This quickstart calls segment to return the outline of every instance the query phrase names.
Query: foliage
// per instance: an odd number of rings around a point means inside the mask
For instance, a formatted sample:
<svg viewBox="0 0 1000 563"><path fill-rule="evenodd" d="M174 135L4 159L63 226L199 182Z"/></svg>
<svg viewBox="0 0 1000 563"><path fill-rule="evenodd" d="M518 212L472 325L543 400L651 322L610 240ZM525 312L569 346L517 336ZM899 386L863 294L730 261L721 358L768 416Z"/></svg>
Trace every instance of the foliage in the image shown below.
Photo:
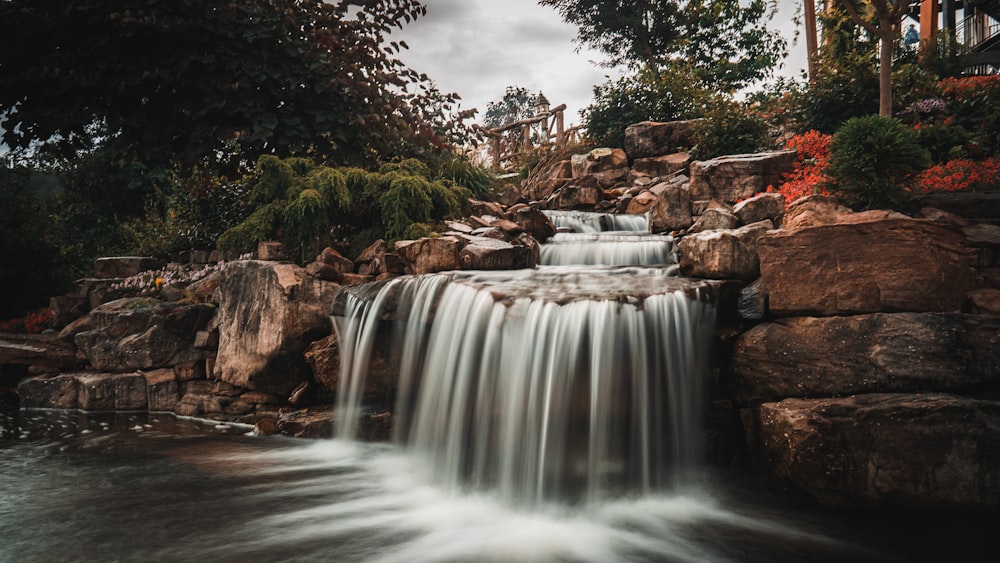
<svg viewBox="0 0 1000 563"><path fill-rule="evenodd" d="M702 160L724 155L755 153L769 148L767 124L759 113L745 104L734 101L718 95L710 101L702 118L696 122L693 128L695 146L691 152L693 158Z"/></svg>
<svg viewBox="0 0 1000 563"><path fill-rule="evenodd" d="M824 171L829 162L832 136L813 130L793 137L786 144L784 148L797 151L797 160L792 171L783 175L783 182L779 187L768 186L767 192L776 192L782 194L785 199L786 207L799 198L817 194L831 196L828 186L830 180L826 175Z"/></svg>
<svg viewBox="0 0 1000 563"><path fill-rule="evenodd" d="M993 157L980 161L976 161L968 159L956 159L932 166L921 172L916 178L916 187L922 193L965 191L1000 191L1000 158Z"/></svg>
<svg viewBox="0 0 1000 563"><path fill-rule="evenodd" d="M495 177L490 170L474 163L467 156L448 151L443 151L433 155L429 155L426 159L432 180L449 182L454 185L466 188L478 199L488 199L492 194Z"/></svg>
<svg viewBox="0 0 1000 563"><path fill-rule="evenodd" d="M190 163L211 155L226 141L235 141L250 158L262 153L307 154L360 164L418 146L437 146L445 140L437 136L456 124L439 110L449 108L458 97L439 93L426 76L414 72L395 57L406 44L385 41L387 32L424 14L426 9L416 0L374 0L365 2L306 0L103 0L70 3L53 0L11 0L0 3L0 123L5 144L19 150L40 142L53 142L70 155L88 140L87 128L99 123L107 132L106 142L119 154L153 162L180 161Z"/></svg>
<svg viewBox="0 0 1000 563"><path fill-rule="evenodd" d="M960 76L967 66L968 49L947 29L941 29L936 33L931 42L921 46L921 65L936 76L943 78Z"/></svg>
<svg viewBox="0 0 1000 563"><path fill-rule="evenodd" d="M681 62L690 65L701 82L709 87L726 91L734 91L767 76L784 55L785 45L779 34L766 30L765 23L773 14L774 3L763 0L739 2L716 0L667 1L649 0L632 0L617 2L607 2L600 0L541 0L539 4L555 8L566 22L578 26L577 43L595 48L606 56L605 66L625 66L647 69L656 76Z"/></svg>
<svg viewBox="0 0 1000 563"><path fill-rule="evenodd" d="M308 261L324 247L334 243L330 226L335 226L336 237L353 241L363 246L375 238L399 239L412 234L417 224L434 223L460 212L464 201L473 195L469 190L449 180L431 180L431 172L427 165L414 159L384 165L376 173L357 168L331 168L303 158L280 159L271 155L259 158L249 194L249 201L254 210L245 221L223 233L219 240L219 248L232 253L252 250L262 240L280 240L298 253L300 260ZM366 233L365 241L358 238L359 233ZM352 249L342 248L349 255Z"/></svg>
<svg viewBox="0 0 1000 563"><path fill-rule="evenodd" d="M709 95L707 90L700 86L689 68L679 66L672 71L657 74L645 69L617 80L612 80L594 87L594 101L582 112L588 133L594 142L601 146L623 146L625 127L646 120L667 121L697 117L702 103Z"/></svg>
<svg viewBox="0 0 1000 563"><path fill-rule="evenodd" d="M500 127L534 116L536 98L527 88L511 85L506 88L504 95L500 100L489 102L481 124L488 129Z"/></svg>
<svg viewBox="0 0 1000 563"><path fill-rule="evenodd" d="M910 177L929 165L929 154L920 144L915 131L896 119L872 115L848 120L836 134L830 146L830 160L827 172L834 184L838 193L848 204L864 208L885 207L901 203L905 196L904 184Z"/></svg>
<svg viewBox="0 0 1000 563"><path fill-rule="evenodd" d="M0 321L0 332L32 334L38 334L48 329L52 328L52 311L46 307L17 318L10 319L5 321Z"/></svg>
<svg viewBox="0 0 1000 563"><path fill-rule="evenodd" d="M817 72L812 82L804 88L792 90L789 115L805 130L816 130L826 134L832 134L848 119L878 112L878 78L873 69L869 56L865 54L852 53L839 60L824 59L819 63Z"/></svg>

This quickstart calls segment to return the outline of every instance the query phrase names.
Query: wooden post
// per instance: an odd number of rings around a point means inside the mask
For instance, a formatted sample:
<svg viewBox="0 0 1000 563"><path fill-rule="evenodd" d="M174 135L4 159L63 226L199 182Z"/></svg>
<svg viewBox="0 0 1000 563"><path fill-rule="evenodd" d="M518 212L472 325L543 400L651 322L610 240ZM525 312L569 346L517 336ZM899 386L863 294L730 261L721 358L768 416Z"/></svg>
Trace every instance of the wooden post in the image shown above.
<svg viewBox="0 0 1000 563"><path fill-rule="evenodd" d="M818 48L817 41L817 28L815 0L804 0L807 55L807 65L808 77L811 84L815 81L815 60Z"/></svg>
<svg viewBox="0 0 1000 563"><path fill-rule="evenodd" d="M562 146L566 144L565 132L564 131L564 112L561 110L556 113L555 121L556 127L556 142L557 146Z"/></svg>
<svg viewBox="0 0 1000 563"><path fill-rule="evenodd" d="M920 7L920 32L921 46L926 49L935 41L937 33L939 9L939 0L922 0Z"/></svg>

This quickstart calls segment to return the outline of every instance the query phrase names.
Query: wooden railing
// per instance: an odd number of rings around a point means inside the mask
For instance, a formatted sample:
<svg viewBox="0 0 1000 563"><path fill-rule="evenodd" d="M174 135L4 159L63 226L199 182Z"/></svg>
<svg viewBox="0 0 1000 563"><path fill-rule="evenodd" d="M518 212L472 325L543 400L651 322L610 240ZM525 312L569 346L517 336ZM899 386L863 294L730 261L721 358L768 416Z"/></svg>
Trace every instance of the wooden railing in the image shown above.
<svg viewBox="0 0 1000 563"><path fill-rule="evenodd" d="M565 128L564 115L566 105L562 104L536 116L491 129L479 129L488 140L490 158L494 167L501 168L510 168L515 167L520 156L535 147L550 144L561 146L578 141L582 125Z"/></svg>

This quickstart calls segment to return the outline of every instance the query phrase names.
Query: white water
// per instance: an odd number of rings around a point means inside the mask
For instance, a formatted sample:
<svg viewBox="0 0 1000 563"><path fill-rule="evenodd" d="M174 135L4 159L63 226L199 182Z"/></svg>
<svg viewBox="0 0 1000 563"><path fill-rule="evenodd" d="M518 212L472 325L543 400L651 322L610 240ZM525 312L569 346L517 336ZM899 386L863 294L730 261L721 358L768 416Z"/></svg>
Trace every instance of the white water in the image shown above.
<svg viewBox="0 0 1000 563"><path fill-rule="evenodd" d="M616 231L649 232L649 225L645 215L638 215L569 211L546 210L542 212L553 222L557 229L580 233L595 233L605 231Z"/></svg>
<svg viewBox="0 0 1000 563"><path fill-rule="evenodd" d="M702 388L714 319L713 306L674 290L626 300L622 297L640 287L666 284L662 273L652 269L624 276L598 272L587 275L591 285L562 287L562 302L538 298L501 296L478 275L469 285L446 274L392 280L371 300L348 296L347 318L337 320L345 377L341 378L339 437L354 437L367 359L376 341L387 338L379 322L389 295L410 309L401 340L399 396L395 407L396 440L431 467L442 484L454 490L495 491L513 504L536 505L551 501L600 501L626 492L643 494L666 489L686 480L698 457ZM607 279L606 299L579 299L594 296L594 277ZM636 281L623 292L620 283Z"/></svg>
<svg viewBox="0 0 1000 563"><path fill-rule="evenodd" d="M610 266L641 265L646 266L676 264L676 259L673 238L667 235L654 235L625 232L602 232L598 233L557 233L540 247L541 265L603 265Z"/></svg>

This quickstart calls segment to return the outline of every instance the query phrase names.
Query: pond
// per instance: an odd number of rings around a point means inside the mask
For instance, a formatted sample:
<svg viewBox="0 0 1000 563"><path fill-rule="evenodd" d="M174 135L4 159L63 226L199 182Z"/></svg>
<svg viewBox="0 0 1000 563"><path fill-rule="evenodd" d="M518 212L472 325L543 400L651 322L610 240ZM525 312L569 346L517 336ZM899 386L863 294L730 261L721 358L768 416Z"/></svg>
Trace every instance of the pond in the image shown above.
<svg viewBox="0 0 1000 563"><path fill-rule="evenodd" d="M425 467L397 446L332 440L312 441L253 435L248 427L177 418L169 414L99 414L70 411L16 411L8 403L0 419L0 561L366 561L405 562L524 561L589 562L634 561L696 562L985 561L999 522L987 517L881 514L826 511L761 489L732 474L706 471L701 483L681 492L574 505L543 505L521 510L493 494L446 490L435 485L435 467Z"/></svg>

